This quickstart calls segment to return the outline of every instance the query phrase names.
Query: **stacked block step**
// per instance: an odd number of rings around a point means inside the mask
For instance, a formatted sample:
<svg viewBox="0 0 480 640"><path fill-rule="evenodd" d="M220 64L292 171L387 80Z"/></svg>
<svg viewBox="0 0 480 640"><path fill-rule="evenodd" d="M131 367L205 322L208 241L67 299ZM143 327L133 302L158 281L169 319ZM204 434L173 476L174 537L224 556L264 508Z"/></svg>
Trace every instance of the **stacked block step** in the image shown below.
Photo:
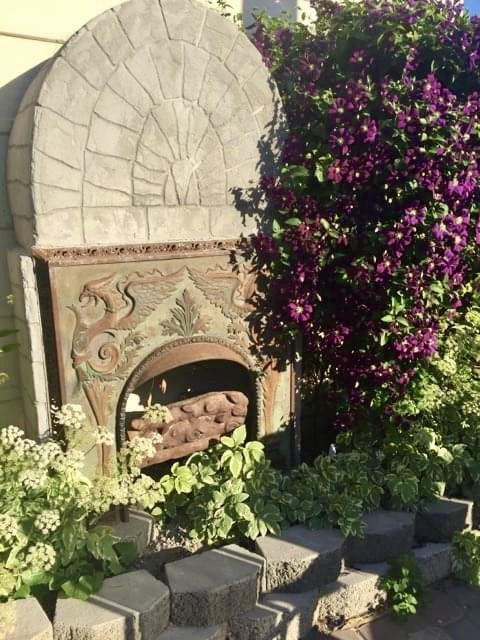
<svg viewBox="0 0 480 640"><path fill-rule="evenodd" d="M157 640L158 634L167 628L169 622L170 606L170 594L167 587L147 572L140 570L119 575L106 580L100 592L85 601L70 598L58 600L54 620L54 628L55 640L142 640Z"/></svg>
<svg viewBox="0 0 480 640"><path fill-rule="evenodd" d="M171 592L171 622L179 626L208 626L221 624L255 607L259 594L264 562L262 558L236 545L230 545L206 552L165 565L166 578Z"/></svg>
<svg viewBox="0 0 480 640"><path fill-rule="evenodd" d="M427 504L425 508L417 513L415 525L415 536L419 541L442 542L447 543L451 541L454 533L462 530L471 528L473 519L473 503L465 500L443 498Z"/></svg>
<svg viewBox="0 0 480 640"><path fill-rule="evenodd" d="M311 530L303 526L298 525L287 529L278 536L268 536L257 538L256 543L257 552L264 557L266 563L263 590L267 592L282 591L301 593L319 587L336 579L341 570L345 539L339 531L331 529Z"/></svg>
<svg viewBox="0 0 480 640"><path fill-rule="evenodd" d="M366 523L364 538L349 538L347 542L346 554L348 563L352 565L360 562L365 563L377 563L389 560L409 551L413 545L415 525L415 517L414 513L379 510L365 515L364 519Z"/></svg>

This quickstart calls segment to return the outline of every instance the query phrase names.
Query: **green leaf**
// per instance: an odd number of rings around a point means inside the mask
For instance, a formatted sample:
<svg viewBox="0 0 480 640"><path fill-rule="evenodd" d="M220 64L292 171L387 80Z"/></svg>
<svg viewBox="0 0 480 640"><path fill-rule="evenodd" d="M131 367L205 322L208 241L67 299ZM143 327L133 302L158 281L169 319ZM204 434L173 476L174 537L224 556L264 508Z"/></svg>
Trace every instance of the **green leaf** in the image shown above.
<svg viewBox="0 0 480 640"><path fill-rule="evenodd" d="M104 577L102 573L97 572L91 575L82 575L77 581L69 580L63 583L61 587L66 596L82 600L87 600L91 595L99 591L103 583Z"/></svg>
<svg viewBox="0 0 480 640"><path fill-rule="evenodd" d="M136 544L133 542L123 541L115 544L114 548L117 554L122 565L128 568L134 563L138 556L138 552Z"/></svg>
<svg viewBox="0 0 480 640"><path fill-rule="evenodd" d="M224 436L220 438L220 442L225 446L229 448L233 448L235 446L235 442L232 437L226 436Z"/></svg>
<svg viewBox="0 0 480 640"><path fill-rule="evenodd" d="M286 225L293 226L299 226L302 222L300 218L296 217L290 217L292 218L288 218L285 222Z"/></svg>
<svg viewBox="0 0 480 640"><path fill-rule="evenodd" d="M235 510L239 517L240 517L249 522L253 520L254 519L254 515L252 511L248 505L242 502L235 504Z"/></svg>
<svg viewBox="0 0 480 640"><path fill-rule="evenodd" d="M230 460L229 467L233 477L237 479L240 475L243 467L243 456L241 452L236 452Z"/></svg>
<svg viewBox="0 0 480 640"><path fill-rule="evenodd" d="M246 427L243 425L234 430L232 437L234 441L234 442L237 446L241 445L245 442L247 435Z"/></svg>

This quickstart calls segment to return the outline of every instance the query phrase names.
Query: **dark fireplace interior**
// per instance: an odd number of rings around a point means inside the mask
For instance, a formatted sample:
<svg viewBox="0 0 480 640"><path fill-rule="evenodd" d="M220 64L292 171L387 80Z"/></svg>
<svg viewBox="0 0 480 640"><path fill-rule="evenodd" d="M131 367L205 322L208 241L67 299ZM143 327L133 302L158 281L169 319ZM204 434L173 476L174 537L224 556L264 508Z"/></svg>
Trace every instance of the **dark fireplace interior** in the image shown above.
<svg viewBox="0 0 480 640"><path fill-rule="evenodd" d="M119 427L119 442L123 441L134 419L141 418L146 407L154 404L169 405L182 401L196 398L206 393L231 391L242 392L248 399L248 410L245 422L249 439L255 439L257 435L257 412L255 375L243 365L232 360L217 358L213 358L179 365L145 379L146 375L141 375L137 385L134 375L121 397L119 402L117 418ZM155 371L159 367L152 367L151 372Z"/></svg>

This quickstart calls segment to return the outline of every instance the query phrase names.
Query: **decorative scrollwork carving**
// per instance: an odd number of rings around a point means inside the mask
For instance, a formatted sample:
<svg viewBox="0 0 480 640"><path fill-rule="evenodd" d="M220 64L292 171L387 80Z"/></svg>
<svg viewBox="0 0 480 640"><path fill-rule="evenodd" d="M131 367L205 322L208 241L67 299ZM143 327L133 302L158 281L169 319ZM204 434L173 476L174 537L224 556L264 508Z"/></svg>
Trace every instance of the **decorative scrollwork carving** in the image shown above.
<svg viewBox="0 0 480 640"><path fill-rule="evenodd" d="M174 291L184 274L186 268L182 268L175 272L167 274L157 270L146 273L132 273L125 276L115 274L86 283L80 295L78 304L71 307L75 315L76 321L72 344L72 358L75 369L79 372L80 377L88 378L94 375L106 375L115 373L119 364L122 351L121 345L124 340L125 331L129 332L123 348L133 348L136 342L133 333L137 326L150 315L161 301L169 297Z"/></svg>

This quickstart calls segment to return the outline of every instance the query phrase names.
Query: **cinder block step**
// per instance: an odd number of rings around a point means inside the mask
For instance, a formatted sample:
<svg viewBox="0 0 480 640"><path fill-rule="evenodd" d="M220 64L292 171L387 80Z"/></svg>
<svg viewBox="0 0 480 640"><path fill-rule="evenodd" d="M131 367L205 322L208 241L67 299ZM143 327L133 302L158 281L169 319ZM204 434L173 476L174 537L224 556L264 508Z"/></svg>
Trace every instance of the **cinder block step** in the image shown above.
<svg viewBox="0 0 480 640"><path fill-rule="evenodd" d="M443 498L426 505L425 509L416 514L415 531L415 536L419 541L440 542L450 542L455 531L471 528L473 515L473 502L465 500Z"/></svg>
<svg viewBox="0 0 480 640"><path fill-rule="evenodd" d="M295 592L305 592L329 583L337 578L340 573L345 539L339 531L332 529L311 530L303 526L297 525L285 530L278 536L257 537L256 544L257 552L265 558L266 564L263 588L266 592L278 591Z"/></svg>
<svg viewBox="0 0 480 640"><path fill-rule="evenodd" d="M158 636L157 640L225 640L227 636L227 624L220 625L205 627L185 627L171 626L165 631Z"/></svg>
<svg viewBox="0 0 480 640"><path fill-rule="evenodd" d="M392 559L410 550L413 545L415 521L415 514L407 512L387 511L380 510L365 515L366 528L364 538L349 537L347 541L346 550L348 563L352 565L360 563L377 563Z"/></svg>
<svg viewBox="0 0 480 640"><path fill-rule="evenodd" d="M413 550L413 553L422 573L423 578L426 584L431 584L447 577L451 574L452 570L451 555L452 545L449 543L429 543L424 546Z"/></svg>
<svg viewBox="0 0 480 640"><path fill-rule="evenodd" d="M316 621L316 612L318 600L318 590L300 594L292 593L280 593L264 595L254 609L242 615L234 617L229 623L229 640L297 640L305 636L313 627Z"/></svg>
<svg viewBox="0 0 480 640"><path fill-rule="evenodd" d="M366 569L365 571L351 570L341 574L338 579L321 589L319 595L317 614L317 620L322 627L339 626L349 619L362 615L378 607L385 599L386 595L378 586L379 579L388 569L387 564L379 564Z"/></svg>
<svg viewBox="0 0 480 640"><path fill-rule="evenodd" d="M69 598L58 600L55 615L54 624L55 640L115 640L157 640L158 634L168 627L170 608L169 604L170 596L168 588L144 570L126 573L107 579L99 593L84 601Z"/></svg>
<svg viewBox="0 0 480 640"><path fill-rule="evenodd" d="M34 597L8 603L0 604L2 611L2 624L0 628L0 637L5 637L5 640L53 640L53 630L52 625L40 604ZM7 633L3 636L2 633Z"/></svg>
<svg viewBox="0 0 480 640"><path fill-rule="evenodd" d="M242 614L255 606L259 592L264 563L264 559L236 545L228 545L221 548L209 551L165 565L166 578L171 592L171 623L180 626L198 626L205 627L224 623L234 616Z"/></svg>

